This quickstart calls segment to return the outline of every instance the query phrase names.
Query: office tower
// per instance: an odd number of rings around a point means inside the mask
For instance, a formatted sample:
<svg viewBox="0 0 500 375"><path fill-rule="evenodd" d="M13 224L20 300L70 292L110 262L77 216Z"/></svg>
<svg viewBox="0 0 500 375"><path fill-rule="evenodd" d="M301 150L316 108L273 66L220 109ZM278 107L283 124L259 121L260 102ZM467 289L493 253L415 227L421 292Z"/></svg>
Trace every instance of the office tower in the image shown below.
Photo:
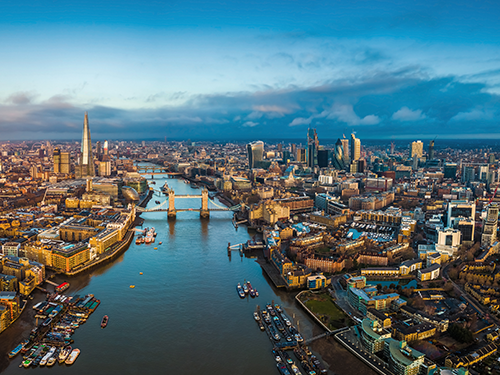
<svg viewBox="0 0 500 375"><path fill-rule="evenodd" d="M390 154L393 155L394 153L395 147L394 142L391 142Z"/></svg>
<svg viewBox="0 0 500 375"><path fill-rule="evenodd" d="M496 241L497 237L497 224L498 220L499 208L497 204L491 204L488 208L486 217L483 222L483 230L481 238L481 246L485 247L489 247Z"/></svg>
<svg viewBox="0 0 500 375"><path fill-rule="evenodd" d="M320 168L324 168L328 167L328 160L329 150L321 149L323 150L318 150L318 165Z"/></svg>
<svg viewBox="0 0 500 375"><path fill-rule="evenodd" d="M70 172L70 152L61 152L60 155L60 173L67 174L71 173Z"/></svg>
<svg viewBox="0 0 500 375"><path fill-rule="evenodd" d="M261 141L254 141L256 142L252 142L247 145L247 152L248 156L249 168L250 169L256 168L257 162L259 162L263 160L264 147L264 143Z"/></svg>
<svg viewBox="0 0 500 375"><path fill-rule="evenodd" d="M363 159L359 159L357 162L357 172L360 173L364 173L366 166L366 161Z"/></svg>
<svg viewBox="0 0 500 375"><path fill-rule="evenodd" d="M448 203L447 214L447 227L457 228L458 222L463 219L470 219L474 220L475 216L475 209L476 207L474 202L469 202L466 200L454 200Z"/></svg>
<svg viewBox="0 0 500 375"><path fill-rule="evenodd" d="M142 141L142 146L144 149L146 142L145 141Z"/></svg>
<svg viewBox="0 0 500 375"><path fill-rule="evenodd" d="M457 164L453 163L448 163L444 164L444 178L448 178L455 179L457 170Z"/></svg>
<svg viewBox="0 0 500 375"><path fill-rule="evenodd" d="M489 164L494 164L495 162L495 155L492 153L490 153L489 156Z"/></svg>
<svg viewBox="0 0 500 375"><path fill-rule="evenodd" d="M478 179L483 182L487 182L488 178L489 170L489 166L487 165L482 165L484 166L479 166L478 175Z"/></svg>
<svg viewBox="0 0 500 375"><path fill-rule="evenodd" d="M296 161L301 163L305 163L306 161L306 150L303 148L297 148L296 153Z"/></svg>
<svg viewBox="0 0 500 375"><path fill-rule="evenodd" d="M99 176L110 176L111 174L111 162L108 156L103 156L103 160L99 162Z"/></svg>
<svg viewBox="0 0 500 375"><path fill-rule="evenodd" d="M109 147L108 142L109 141L105 140L103 148L104 152L104 155L108 155L109 151L108 149Z"/></svg>
<svg viewBox="0 0 500 375"><path fill-rule="evenodd" d="M429 150L428 152L429 156L429 160L433 160L434 158L434 140L433 140L429 142Z"/></svg>
<svg viewBox="0 0 500 375"><path fill-rule="evenodd" d="M360 157L361 144L360 140L355 137L354 132L352 135L351 133L350 152L350 162L357 161Z"/></svg>
<svg viewBox="0 0 500 375"><path fill-rule="evenodd" d="M343 162L345 166L349 165L350 161L349 144L349 139L346 139L344 134L342 139L340 139L340 141L342 146L343 154Z"/></svg>
<svg viewBox="0 0 500 375"><path fill-rule="evenodd" d="M294 157L296 159L297 148L296 144L293 144L292 142L291 147L291 153Z"/></svg>
<svg viewBox="0 0 500 375"><path fill-rule="evenodd" d="M333 167L339 170L345 170L347 165L345 161L345 155L344 150L345 152L344 146L346 142L343 142L344 138L343 140L339 139L338 139L335 145L335 147L333 159Z"/></svg>
<svg viewBox="0 0 500 375"><path fill-rule="evenodd" d="M422 158L423 154L423 143L419 140L420 141L415 141L410 144L409 155L410 158L415 158L413 157Z"/></svg>
<svg viewBox="0 0 500 375"><path fill-rule="evenodd" d="M283 152L283 146L280 142L280 145L279 143L277 147L278 151L279 152Z"/></svg>
<svg viewBox="0 0 500 375"><path fill-rule="evenodd" d="M75 171L76 178L82 178L91 177L95 176L95 170L91 144L91 139L87 112L85 112L83 133L79 163Z"/></svg>
<svg viewBox="0 0 500 375"><path fill-rule="evenodd" d="M285 163L289 161L291 157L290 151L286 150L284 152L283 150L283 155L282 159Z"/></svg>
<svg viewBox="0 0 500 375"><path fill-rule="evenodd" d="M464 183L471 182L475 180L475 168L472 166L463 165L462 176L462 182Z"/></svg>
<svg viewBox="0 0 500 375"><path fill-rule="evenodd" d="M101 160L102 153L101 144L101 143L102 142L98 141L96 143L96 156L98 160Z"/></svg>
<svg viewBox="0 0 500 375"><path fill-rule="evenodd" d="M307 166L310 168L314 168L317 164L318 166L318 153L319 143L316 131L316 129L312 129L310 128L308 129L307 138L307 143L308 145L306 153L306 160Z"/></svg>
<svg viewBox="0 0 500 375"><path fill-rule="evenodd" d="M55 148L53 154L53 167L54 173L61 173L60 169L61 161L61 153L59 148Z"/></svg>

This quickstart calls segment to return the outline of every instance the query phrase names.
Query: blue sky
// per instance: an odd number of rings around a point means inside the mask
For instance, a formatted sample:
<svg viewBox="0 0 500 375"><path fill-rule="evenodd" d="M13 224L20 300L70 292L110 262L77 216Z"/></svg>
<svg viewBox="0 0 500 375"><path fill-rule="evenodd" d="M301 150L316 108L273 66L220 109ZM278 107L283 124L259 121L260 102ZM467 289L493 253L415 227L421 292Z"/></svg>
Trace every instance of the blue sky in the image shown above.
<svg viewBox="0 0 500 375"><path fill-rule="evenodd" d="M499 138L500 100L500 5L499 1L438 1L434 2L378 1L148 1L1 1L0 10L0 139L72 139L80 137L84 111L88 111L93 138L128 139L152 138L237 139L304 137L309 126L318 128L318 137L332 139L355 130L360 138L406 139L411 138Z"/></svg>

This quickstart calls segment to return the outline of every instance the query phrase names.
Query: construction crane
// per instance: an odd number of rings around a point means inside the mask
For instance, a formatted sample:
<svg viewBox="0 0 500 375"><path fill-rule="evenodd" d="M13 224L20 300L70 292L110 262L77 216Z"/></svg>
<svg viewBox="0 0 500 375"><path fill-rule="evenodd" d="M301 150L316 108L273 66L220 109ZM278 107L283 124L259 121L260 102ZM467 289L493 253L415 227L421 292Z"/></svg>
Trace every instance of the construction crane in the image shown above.
<svg viewBox="0 0 500 375"><path fill-rule="evenodd" d="M498 184L497 187L496 187L494 192L488 203L488 205L491 204L491 203L496 195L498 188Z"/></svg>
<svg viewBox="0 0 500 375"><path fill-rule="evenodd" d="M44 206L45 204L45 199L49 188L47 187L45 192L44 195L44 196L41 202L41 206Z"/></svg>

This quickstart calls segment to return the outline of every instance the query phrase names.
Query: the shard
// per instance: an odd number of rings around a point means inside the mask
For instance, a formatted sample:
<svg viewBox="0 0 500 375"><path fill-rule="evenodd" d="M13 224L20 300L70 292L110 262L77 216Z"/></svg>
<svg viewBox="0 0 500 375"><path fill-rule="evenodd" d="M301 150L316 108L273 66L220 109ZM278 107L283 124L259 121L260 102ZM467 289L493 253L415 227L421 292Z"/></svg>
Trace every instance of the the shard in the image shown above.
<svg viewBox="0 0 500 375"><path fill-rule="evenodd" d="M76 169L76 178L95 177L95 169L93 156L92 152L92 148L90 132L88 120L88 116L87 112L85 112L83 133L81 146L81 150L78 167Z"/></svg>

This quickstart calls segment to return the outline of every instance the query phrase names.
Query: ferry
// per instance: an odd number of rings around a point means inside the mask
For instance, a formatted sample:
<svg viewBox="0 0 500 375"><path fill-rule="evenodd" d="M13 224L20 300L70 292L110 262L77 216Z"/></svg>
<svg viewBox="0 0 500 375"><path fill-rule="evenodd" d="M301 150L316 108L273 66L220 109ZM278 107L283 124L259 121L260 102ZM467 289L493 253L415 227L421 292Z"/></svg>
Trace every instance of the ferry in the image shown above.
<svg viewBox="0 0 500 375"><path fill-rule="evenodd" d="M240 284L239 282L237 285L237 291L240 297L243 298L245 297L245 293L243 289Z"/></svg>
<svg viewBox="0 0 500 375"><path fill-rule="evenodd" d="M63 363L68 357L72 350L72 348L73 347L69 346L65 348L60 351L58 358L59 363Z"/></svg>
<svg viewBox="0 0 500 375"><path fill-rule="evenodd" d="M26 340L21 343L8 354L9 358L12 358L16 356L24 347L28 342L28 340Z"/></svg>
<svg viewBox="0 0 500 375"><path fill-rule="evenodd" d="M65 361L66 366L67 365L70 365L74 363L75 359L76 360L80 353L80 350L78 349L74 349L69 356Z"/></svg>
<svg viewBox="0 0 500 375"><path fill-rule="evenodd" d="M102 319L101 324L101 328L105 328L107 326L109 318L106 314Z"/></svg>

